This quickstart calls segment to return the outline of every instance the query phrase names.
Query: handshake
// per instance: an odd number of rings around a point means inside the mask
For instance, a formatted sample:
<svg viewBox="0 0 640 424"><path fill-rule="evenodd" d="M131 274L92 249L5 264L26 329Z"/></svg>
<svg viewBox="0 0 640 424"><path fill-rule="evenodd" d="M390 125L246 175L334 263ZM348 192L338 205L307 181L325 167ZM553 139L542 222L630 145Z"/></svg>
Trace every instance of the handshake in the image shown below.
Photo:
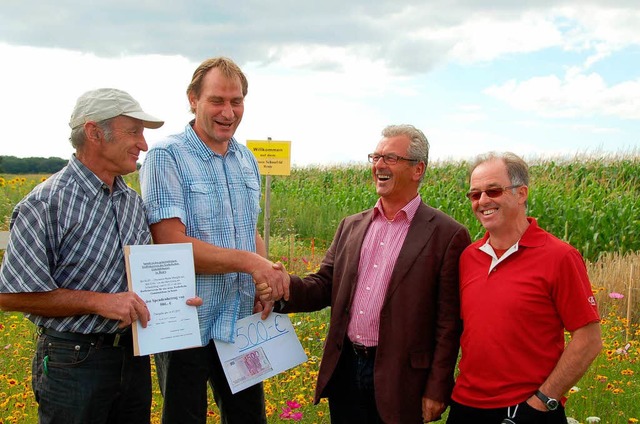
<svg viewBox="0 0 640 424"><path fill-rule="evenodd" d="M251 273L256 287L256 297L262 302L274 302L282 299L289 300L289 293L290 277L284 266L281 262L274 263L265 259L263 262L259 263L257 269Z"/></svg>

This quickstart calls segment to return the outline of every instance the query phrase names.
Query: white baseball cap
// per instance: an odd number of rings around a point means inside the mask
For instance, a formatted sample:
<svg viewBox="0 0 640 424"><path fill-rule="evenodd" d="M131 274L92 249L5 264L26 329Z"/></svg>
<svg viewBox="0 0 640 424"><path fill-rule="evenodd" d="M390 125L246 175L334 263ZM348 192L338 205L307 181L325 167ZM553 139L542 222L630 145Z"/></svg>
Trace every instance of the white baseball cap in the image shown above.
<svg viewBox="0 0 640 424"><path fill-rule="evenodd" d="M73 129L90 121L98 122L122 115L141 120L146 128L156 129L161 127L165 122L143 111L139 103L130 95L124 91L112 88L102 88L86 92L78 98L70 119L69 126Z"/></svg>

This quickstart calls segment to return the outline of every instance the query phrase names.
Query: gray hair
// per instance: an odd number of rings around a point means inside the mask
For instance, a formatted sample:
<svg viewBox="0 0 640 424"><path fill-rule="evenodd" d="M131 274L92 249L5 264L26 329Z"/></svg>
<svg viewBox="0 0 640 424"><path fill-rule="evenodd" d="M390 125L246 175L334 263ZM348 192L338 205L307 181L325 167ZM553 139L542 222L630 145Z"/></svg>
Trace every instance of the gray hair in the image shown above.
<svg viewBox="0 0 640 424"><path fill-rule="evenodd" d="M80 125L72 129L69 139L72 145L76 151L81 149L85 145L86 139L86 135L84 129L84 125ZM116 117L108 119L101 121L95 123L103 132L106 141L112 141L112 123L115 118Z"/></svg>
<svg viewBox="0 0 640 424"><path fill-rule="evenodd" d="M416 159L425 163L425 171L428 164L429 154L429 143L423 132L419 129L409 124L403 124L399 125L389 125L382 130L382 136L386 138L404 135L409 138L410 142L407 152L408 157L412 159ZM423 172L419 182L423 180L425 173Z"/></svg>
<svg viewBox="0 0 640 424"><path fill-rule="evenodd" d="M505 165L511 185L529 185L529 180L528 165L522 158L511 152L496 152L492 151L477 156L471 164L469 168L469 180L473 171L480 165L486 162L495 160L502 161Z"/></svg>

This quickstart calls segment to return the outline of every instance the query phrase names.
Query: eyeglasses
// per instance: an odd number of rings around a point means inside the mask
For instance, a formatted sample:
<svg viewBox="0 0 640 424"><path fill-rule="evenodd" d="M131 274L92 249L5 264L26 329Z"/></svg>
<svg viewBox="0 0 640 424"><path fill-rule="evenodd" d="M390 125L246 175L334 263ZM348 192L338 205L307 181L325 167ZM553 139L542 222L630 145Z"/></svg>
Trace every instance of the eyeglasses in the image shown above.
<svg viewBox="0 0 640 424"><path fill-rule="evenodd" d="M466 193L466 197L471 201L478 201L481 197L483 192L490 198L497 198L503 195L503 193L507 190L520 187L523 185L521 184L519 185L513 185L504 187L500 187L492 188L485 190L476 190Z"/></svg>
<svg viewBox="0 0 640 424"><path fill-rule="evenodd" d="M373 164L377 163L381 158L385 164L390 165L396 164L400 160L411 162L419 162L419 159L415 159L399 156L395 154L390 154L382 155L371 153L373 154L368 154L368 161Z"/></svg>

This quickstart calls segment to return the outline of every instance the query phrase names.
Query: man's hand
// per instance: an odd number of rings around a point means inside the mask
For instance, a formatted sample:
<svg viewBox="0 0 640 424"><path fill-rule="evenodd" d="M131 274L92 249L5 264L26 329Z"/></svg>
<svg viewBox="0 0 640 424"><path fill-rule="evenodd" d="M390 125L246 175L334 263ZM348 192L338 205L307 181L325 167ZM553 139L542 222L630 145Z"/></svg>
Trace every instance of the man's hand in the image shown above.
<svg viewBox="0 0 640 424"><path fill-rule="evenodd" d="M197 307L202 305L203 303L203 302L202 298L196 296L196 297L191 298L187 299L186 303L187 305Z"/></svg>
<svg viewBox="0 0 640 424"><path fill-rule="evenodd" d="M280 262L274 263L265 260L264 262L258 264L259 268L251 273L255 283L258 296L261 300L265 301L272 300L289 299L289 276L284 267Z"/></svg>
<svg viewBox="0 0 640 424"><path fill-rule="evenodd" d="M441 402L424 397L422 399L422 406L423 422L426 423L440 420L443 412L445 411L446 405L442 402Z"/></svg>
<svg viewBox="0 0 640 424"><path fill-rule="evenodd" d="M100 302L100 307L97 313L104 317L120 321L118 328L124 328L130 326L134 321L139 320L143 328L146 328L147 324L150 319L150 313L145 303L136 293L127 291L118 293L102 293L102 298Z"/></svg>
<svg viewBox="0 0 640 424"><path fill-rule="evenodd" d="M265 320L269 315L273 309L274 303L273 301L264 301L257 298L256 299L254 305L253 313L262 312L261 317L262 320Z"/></svg>

